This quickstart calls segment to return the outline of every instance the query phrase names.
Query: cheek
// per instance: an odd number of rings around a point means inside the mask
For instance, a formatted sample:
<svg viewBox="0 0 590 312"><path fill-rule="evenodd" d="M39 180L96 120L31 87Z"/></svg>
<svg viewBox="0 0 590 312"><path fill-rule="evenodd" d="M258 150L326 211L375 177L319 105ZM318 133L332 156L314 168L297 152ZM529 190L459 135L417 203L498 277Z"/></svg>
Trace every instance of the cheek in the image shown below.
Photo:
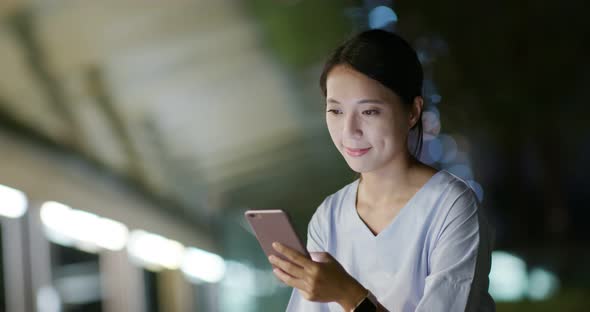
<svg viewBox="0 0 590 312"><path fill-rule="evenodd" d="M392 122L383 122L379 126L372 129L371 137L374 139L374 143L379 146L383 149L398 149L404 140L403 137L403 133L400 133L399 127L395 127Z"/></svg>
<svg viewBox="0 0 590 312"><path fill-rule="evenodd" d="M337 122L328 118L327 119L327 127L331 138L336 146L339 146L340 139L341 133L340 128Z"/></svg>

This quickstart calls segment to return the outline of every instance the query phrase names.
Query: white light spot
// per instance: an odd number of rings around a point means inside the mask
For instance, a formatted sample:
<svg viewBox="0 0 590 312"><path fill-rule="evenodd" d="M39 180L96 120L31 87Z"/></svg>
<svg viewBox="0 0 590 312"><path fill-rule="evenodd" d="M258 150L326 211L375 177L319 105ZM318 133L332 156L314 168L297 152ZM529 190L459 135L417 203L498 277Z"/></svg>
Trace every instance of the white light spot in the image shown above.
<svg viewBox="0 0 590 312"><path fill-rule="evenodd" d="M184 274L192 281L197 282L203 281L211 283L219 282L224 276L226 268L224 259L218 255L196 248L191 247L186 249L181 269Z"/></svg>
<svg viewBox="0 0 590 312"><path fill-rule="evenodd" d="M433 108L429 108L429 110L423 112L422 117L423 129L424 137L424 141L428 141L432 140L438 136L441 130L441 125L439 117L439 113L438 110L434 110Z"/></svg>
<svg viewBox="0 0 590 312"><path fill-rule="evenodd" d="M37 312L57 312L61 311L61 300L59 294L56 289L51 286L42 286L38 290L36 298L37 304Z"/></svg>
<svg viewBox="0 0 590 312"><path fill-rule="evenodd" d="M530 271L529 276L529 281L528 296L533 300L545 300L549 298L556 293L560 285L559 280L555 274L545 269L541 268L535 268Z"/></svg>
<svg viewBox="0 0 590 312"><path fill-rule="evenodd" d="M520 258L506 252L500 251L494 251L492 254L492 261L491 270L489 276L490 281L489 288L489 292L496 301L517 301L522 299L526 294L528 287L528 281L525 262Z"/></svg>
<svg viewBox="0 0 590 312"><path fill-rule="evenodd" d="M66 246L72 246L88 252L97 252L102 249L106 249L115 251L123 249L127 241L128 235L128 229L124 224L110 219L101 217L89 212L78 210L57 202L50 201L43 204L40 211L40 217L44 226L45 232L48 238L55 243Z"/></svg>
<svg viewBox="0 0 590 312"><path fill-rule="evenodd" d="M178 269L181 265L185 249L183 245L176 241L168 239L159 235L139 230L135 230L130 233L127 250L131 260L149 270L157 271L163 269Z"/></svg>
<svg viewBox="0 0 590 312"><path fill-rule="evenodd" d="M11 218L18 218L25 214L27 210L28 202L26 195L22 191L6 186L0 184L0 216Z"/></svg>

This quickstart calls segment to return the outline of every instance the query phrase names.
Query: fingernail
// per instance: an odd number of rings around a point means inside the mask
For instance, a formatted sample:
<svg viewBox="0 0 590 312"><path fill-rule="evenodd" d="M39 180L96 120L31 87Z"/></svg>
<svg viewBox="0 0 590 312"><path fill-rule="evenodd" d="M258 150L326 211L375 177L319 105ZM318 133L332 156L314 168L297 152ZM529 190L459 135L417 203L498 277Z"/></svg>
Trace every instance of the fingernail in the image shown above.
<svg viewBox="0 0 590 312"><path fill-rule="evenodd" d="M273 242L272 246L275 248L280 248L280 246L278 242Z"/></svg>

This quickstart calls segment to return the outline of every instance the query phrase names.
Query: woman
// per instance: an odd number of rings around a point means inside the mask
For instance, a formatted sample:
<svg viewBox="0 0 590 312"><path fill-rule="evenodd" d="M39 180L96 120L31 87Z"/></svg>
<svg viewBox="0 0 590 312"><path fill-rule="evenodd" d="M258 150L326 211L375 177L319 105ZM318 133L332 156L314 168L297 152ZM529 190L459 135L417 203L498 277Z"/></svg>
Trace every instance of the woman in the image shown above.
<svg viewBox="0 0 590 312"><path fill-rule="evenodd" d="M331 138L351 169L361 174L360 178L327 197L314 214L309 224L307 247L313 259L279 244L273 245L288 261L271 256L269 260L278 268L273 271L281 281L294 288L287 311L495 311L495 304L487 292L491 247L487 224L478 211L478 203L475 195L463 181L446 171L438 171L420 162L416 156L421 150L423 99L421 95L423 72L415 51L400 36L381 30L370 30L359 34L337 48L326 63L320 82L326 101L326 121ZM416 140L412 155L408 144L411 133Z"/></svg>

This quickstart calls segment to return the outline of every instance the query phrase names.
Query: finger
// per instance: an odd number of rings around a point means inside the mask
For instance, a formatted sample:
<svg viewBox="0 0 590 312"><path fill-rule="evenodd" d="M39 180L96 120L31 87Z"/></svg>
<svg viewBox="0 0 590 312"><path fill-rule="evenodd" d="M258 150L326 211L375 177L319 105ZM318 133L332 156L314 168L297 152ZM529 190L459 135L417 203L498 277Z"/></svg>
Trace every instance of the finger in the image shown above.
<svg viewBox="0 0 590 312"><path fill-rule="evenodd" d="M274 249L284 255L287 259L296 264L304 268L312 263L312 261L304 255L297 251L275 241L272 245Z"/></svg>
<svg viewBox="0 0 590 312"><path fill-rule="evenodd" d="M304 291L306 291L306 285L303 280L295 278L296 277L291 276L283 271L279 268L274 268L273 272L277 278L287 285L298 289Z"/></svg>
<svg viewBox="0 0 590 312"><path fill-rule="evenodd" d="M298 278L302 278L304 274L304 272L303 268L297 265L273 255L272 255L267 259L273 264L279 268L286 273L294 277Z"/></svg>

